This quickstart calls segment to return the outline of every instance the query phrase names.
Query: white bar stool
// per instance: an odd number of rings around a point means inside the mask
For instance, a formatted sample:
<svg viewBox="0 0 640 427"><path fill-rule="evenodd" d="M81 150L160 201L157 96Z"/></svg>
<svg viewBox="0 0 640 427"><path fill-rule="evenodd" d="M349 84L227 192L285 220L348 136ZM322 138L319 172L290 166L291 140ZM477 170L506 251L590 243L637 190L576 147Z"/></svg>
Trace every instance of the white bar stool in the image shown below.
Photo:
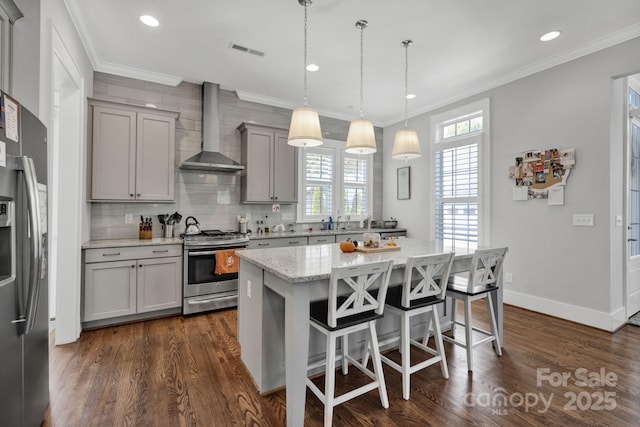
<svg viewBox="0 0 640 427"><path fill-rule="evenodd" d="M324 404L324 426L331 426L334 407L348 400L378 388L382 406L387 409L389 405L376 334L375 320L382 317L390 274L393 266L393 261L384 261L345 267L335 267L331 270L328 299L314 302L310 306L310 325L326 336L326 359L308 366L308 371L325 364L325 387L324 394L308 377L306 383L311 390ZM374 381L350 391L339 396L335 396L335 365L337 360L341 360L343 374L348 374L348 361ZM370 333L368 338L373 356L373 373L357 360L348 354L348 334L366 329ZM342 337L342 356L336 356L337 339ZM378 288L374 290L372 284L379 283Z"/></svg>
<svg viewBox="0 0 640 427"><path fill-rule="evenodd" d="M498 285L498 279L508 247L503 248L476 250L473 256L470 270L467 277L454 276L454 280L448 284L446 296L452 298L452 320L451 337L443 336L444 340L466 349L468 371L473 372L473 348L487 342L495 342L494 348L497 355L502 356L501 344L493 308L491 291L495 290ZM471 302L480 299L485 299L491 331L487 331L474 326L472 322ZM462 300L464 304L464 323L456 321L456 300ZM455 326L465 326L465 341L455 339ZM474 331L485 337L474 342L472 336Z"/></svg>
<svg viewBox="0 0 640 427"><path fill-rule="evenodd" d="M380 347L400 340L401 365L383 355L381 357L383 362L402 374L403 398L409 401L410 393L410 375L439 362L444 379L449 377L441 330L437 305L445 301L445 295L454 253L441 254L409 257L407 261L402 285L389 288L386 303L387 311L400 317L401 323L401 332L399 336L394 336L379 343ZM421 342L410 338L410 318L427 313L427 323ZM410 355L410 349L411 345L431 355L428 359L411 366ZM428 340L432 333L434 337L435 349L428 346Z"/></svg>

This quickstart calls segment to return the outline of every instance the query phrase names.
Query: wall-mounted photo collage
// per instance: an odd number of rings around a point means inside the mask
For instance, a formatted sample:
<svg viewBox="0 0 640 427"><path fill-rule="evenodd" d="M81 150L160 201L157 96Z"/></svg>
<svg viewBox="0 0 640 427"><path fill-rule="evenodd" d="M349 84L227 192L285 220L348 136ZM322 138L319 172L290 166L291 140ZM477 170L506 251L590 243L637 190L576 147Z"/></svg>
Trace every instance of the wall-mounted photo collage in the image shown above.
<svg viewBox="0 0 640 427"><path fill-rule="evenodd" d="M515 157L515 164L509 167L509 179L514 180L515 184L513 191L513 200L548 199L548 203L552 205L564 205L564 187L571 170L575 164L575 149L562 149L552 148L552 149L529 151Z"/></svg>

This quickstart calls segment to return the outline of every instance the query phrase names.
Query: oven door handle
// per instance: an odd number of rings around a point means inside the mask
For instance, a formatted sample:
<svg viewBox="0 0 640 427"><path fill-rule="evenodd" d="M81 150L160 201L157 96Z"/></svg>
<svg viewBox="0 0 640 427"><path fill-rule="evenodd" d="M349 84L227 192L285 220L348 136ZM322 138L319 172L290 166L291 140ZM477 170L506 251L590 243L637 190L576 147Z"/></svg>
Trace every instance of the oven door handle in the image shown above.
<svg viewBox="0 0 640 427"><path fill-rule="evenodd" d="M187 251L187 255L190 257L203 256L209 256L214 255L219 251L215 250L213 251L198 251L190 252L192 251Z"/></svg>
<svg viewBox="0 0 640 427"><path fill-rule="evenodd" d="M237 298L237 295L232 295L232 296L213 298L201 300L189 300L188 299L187 304L192 305L205 304L218 301L225 301Z"/></svg>

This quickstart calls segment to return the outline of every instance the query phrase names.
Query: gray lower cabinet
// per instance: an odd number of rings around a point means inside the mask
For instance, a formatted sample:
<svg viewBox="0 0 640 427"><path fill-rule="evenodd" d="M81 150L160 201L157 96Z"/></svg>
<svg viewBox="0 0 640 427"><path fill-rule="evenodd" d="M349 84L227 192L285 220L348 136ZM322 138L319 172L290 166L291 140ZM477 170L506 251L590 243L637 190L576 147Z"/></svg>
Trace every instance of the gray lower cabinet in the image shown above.
<svg viewBox="0 0 640 427"><path fill-rule="evenodd" d="M309 236L308 239L308 244L310 245L323 244L327 244L336 243L336 241L343 241L341 240L336 240L342 236L328 235L326 236Z"/></svg>
<svg viewBox="0 0 640 427"><path fill-rule="evenodd" d="M337 236L337 241L339 242L346 241L349 239L352 241L363 241L364 239L364 233L353 233L351 234L342 234Z"/></svg>
<svg viewBox="0 0 640 427"><path fill-rule="evenodd" d="M88 322L173 308L182 306L182 261L180 244L159 246L91 249L85 250L83 311L82 322Z"/></svg>
<svg viewBox="0 0 640 427"><path fill-rule="evenodd" d="M273 248L293 246L308 245L307 237L292 237L286 238L270 238L266 239L250 240L248 246L249 249L256 249Z"/></svg>

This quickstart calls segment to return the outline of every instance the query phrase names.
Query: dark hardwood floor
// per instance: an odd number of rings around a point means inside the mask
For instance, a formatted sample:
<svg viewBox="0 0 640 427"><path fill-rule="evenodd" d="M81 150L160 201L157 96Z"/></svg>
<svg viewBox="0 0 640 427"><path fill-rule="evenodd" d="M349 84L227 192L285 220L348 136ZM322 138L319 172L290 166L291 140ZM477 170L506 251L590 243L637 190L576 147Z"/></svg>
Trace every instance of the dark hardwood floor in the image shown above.
<svg viewBox="0 0 640 427"><path fill-rule="evenodd" d="M374 391L336 407L333 419L334 426L460 426L464 425L501 426L567 426L584 425L637 426L640 421L640 327L626 326L613 334L505 305L503 357L497 357L489 344L476 347L475 372L468 375L464 349L445 343L450 379L443 379L438 365L411 375L411 400L402 400L401 375L385 366L390 407L386 410L381 407L378 392ZM259 395L251 378L240 359L240 348L236 340L237 316L235 309L184 318L179 316L84 332L77 343L51 348L51 403L43 426L280 426L286 424L285 390L265 396ZM308 390L305 426L322 426L323 405ZM346 377L336 374L338 392L363 380L355 368ZM484 318L483 306L474 306L474 316ZM412 351L412 358L421 356Z"/></svg>

